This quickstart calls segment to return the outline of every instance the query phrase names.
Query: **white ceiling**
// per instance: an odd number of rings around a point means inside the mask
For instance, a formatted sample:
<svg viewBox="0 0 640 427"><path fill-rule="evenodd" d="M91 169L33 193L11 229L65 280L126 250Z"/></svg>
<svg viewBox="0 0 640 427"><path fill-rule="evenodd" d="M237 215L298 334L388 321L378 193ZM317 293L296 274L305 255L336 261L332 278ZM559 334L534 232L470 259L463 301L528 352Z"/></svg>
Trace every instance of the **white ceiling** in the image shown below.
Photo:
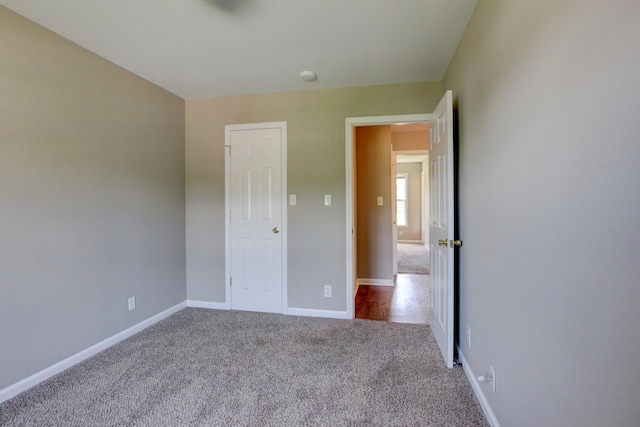
<svg viewBox="0 0 640 427"><path fill-rule="evenodd" d="M310 89L436 80L441 80L478 0L157 0L0 0L1 4L138 75L186 99ZM298 77L302 70L314 70L319 78L313 82L305 82Z"/></svg>

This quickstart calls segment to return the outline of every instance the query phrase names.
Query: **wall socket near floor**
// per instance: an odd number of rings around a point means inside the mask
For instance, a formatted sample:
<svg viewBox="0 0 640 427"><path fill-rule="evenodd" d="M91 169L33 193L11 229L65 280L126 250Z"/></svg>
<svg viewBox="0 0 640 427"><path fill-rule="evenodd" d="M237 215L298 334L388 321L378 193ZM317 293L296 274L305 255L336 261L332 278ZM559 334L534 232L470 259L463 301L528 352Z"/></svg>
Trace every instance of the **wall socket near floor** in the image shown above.
<svg viewBox="0 0 640 427"><path fill-rule="evenodd" d="M466 325L466 335L467 347L470 348L471 346L471 330L469 325Z"/></svg>
<svg viewBox="0 0 640 427"><path fill-rule="evenodd" d="M324 288L324 297L330 298L331 296L332 298L332 286L330 285L325 285Z"/></svg>
<svg viewBox="0 0 640 427"><path fill-rule="evenodd" d="M489 374L491 375L492 379L492 390L494 394L496 391L496 372L493 366L491 364L489 367Z"/></svg>
<svg viewBox="0 0 640 427"><path fill-rule="evenodd" d="M135 297L130 297L128 300L128 310L131 311L135 309L136 307Z"/></svg>
<svg viewBox="0 0 640 427"><path fill-rule="evenodd" d="M494 393L496 392L496 372L493 366L489 364L489 369L485 374L478 377L477 378L478 382L481 384L488 384L492 387L491 388Z"/></svg>

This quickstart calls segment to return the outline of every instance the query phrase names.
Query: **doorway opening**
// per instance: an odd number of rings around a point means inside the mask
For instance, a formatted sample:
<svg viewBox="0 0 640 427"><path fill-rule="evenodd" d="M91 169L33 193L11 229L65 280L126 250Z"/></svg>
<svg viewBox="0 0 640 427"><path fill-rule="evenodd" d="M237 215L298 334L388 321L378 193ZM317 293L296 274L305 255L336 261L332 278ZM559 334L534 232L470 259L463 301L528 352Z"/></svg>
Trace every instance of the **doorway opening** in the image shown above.
<svg viewBox="0 0 640 427"><path fill-rule="evenodd" d="M432 114L406 115L351 118L346 120L347 194L347 307L350 317L363 317L361 310L363 303L368 305L369 316L381 320L414 323L428 323L429 295L428 284L429 274L416 275L398 272L398 240L409 240L400 244L428 244L428 224L426 220L428 209L426 204L428 187L428 123L433 119ZM367 164L358 155L358 145L364 158L370 158L372 154L363 154L363 144L358 142L360 138L377 133L375 127L403 132L405 138L419 129L424 131L425 146L416 147L389 144L386 159L388 164L376 171L367 171ZM405 211L405 226L397 227L398 203L396 181L397 155L418 157L400 157L401 163L415 163L419 170L412 185L413 195L405 194L403 200L407 209L410 198L417 203L417 213ZM368 188L373 180L366 178L367 173L379 175L373 181L383 182L386 187ZM379 160L384 158L384 150L378 141L373 149ZM369 256L373 256L377 269L370 268ZM363 223L373 224L374 230L366 229ZM376 243L385 246L384 250L374 247ZM424 162L426 179L423 179L422 163ZM429 263L427 250L424 261L425 265ZM384 268L380 268L380 262L387 264Z"/></svg>

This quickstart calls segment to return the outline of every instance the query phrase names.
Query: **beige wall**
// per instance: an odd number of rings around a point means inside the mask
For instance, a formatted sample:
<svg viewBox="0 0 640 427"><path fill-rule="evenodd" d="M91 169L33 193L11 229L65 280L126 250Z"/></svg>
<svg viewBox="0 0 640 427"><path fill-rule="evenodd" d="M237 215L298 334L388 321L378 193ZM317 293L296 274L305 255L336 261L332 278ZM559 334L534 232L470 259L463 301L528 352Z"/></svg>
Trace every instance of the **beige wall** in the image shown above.
<svg viewBox="0 0 640 427"><path fill-rule="evenodd" d="M640 369L636 355L640 354L640 262L640 143L640 54L640 4L635 0L573 0L515 1L480 0L444 80L444 86L454 90L459 120L460 237L465 241L460 251L460 326L470 325L473 344L460 343L468 364L477 376L485 373L490 364L496 368L497 390L481 387L502 426L637 426L640 419Z"/></svg>
<svg viewBox="0 0 640 427"><path fill-rule="evenodd" d="M394 151L414 151L429 150L429 135L428 131L411 131L407 132L403 131L401 132L392 132L392 142Z"/></svg>
<svg viewBox="0 0 640 427"><path fill-rule="evenodd" d="M288 299L291 307L342 311L346 310L345 149L345 117L427 113L432 111L443 94L441 82L421 83L306 91L214 99L189 100L186 104L187 256L187 293L189 299L211 302L225 301L224 264L224 124L278 121L288 121L288 192L297 195L298 205L288 207ZM324 193L333 195L333 207L325 208L322 204ZM333 298L323 298L323 285L333 285Z"/></svg>
<svg viewBox="0 0 640 427"><path fill-rule="evenodd" d="M422 211L421 207L422 199L422 163L397 163L397 174L406 173L408 178L408 185L407 222L407 227L397 226L398 240L409 240L422 241Z"/></svg>
<svg viewBox="0 0 640 427"><path fill-rule="evenodd" d="M357 214L355 225L357 232L356 250L357 256L357 279L393 280L392 251L393 247L392 232L392 209L391 198L392 194L391 169L391 133L389 124L384 126L365 126L356 128L355 150L356 168L355 178L356 184L355 202L357 207ZM383 197L383 206L377 206L377 197Z"/></svg>
<svg viewBox="0 0 640 427"><path fill-rule="evenodd" d="M184 185L184 101L0 6L0 201L0 346L0 390L185 300ZM128 313L127 298L135 295L138 308Z"/></svg>

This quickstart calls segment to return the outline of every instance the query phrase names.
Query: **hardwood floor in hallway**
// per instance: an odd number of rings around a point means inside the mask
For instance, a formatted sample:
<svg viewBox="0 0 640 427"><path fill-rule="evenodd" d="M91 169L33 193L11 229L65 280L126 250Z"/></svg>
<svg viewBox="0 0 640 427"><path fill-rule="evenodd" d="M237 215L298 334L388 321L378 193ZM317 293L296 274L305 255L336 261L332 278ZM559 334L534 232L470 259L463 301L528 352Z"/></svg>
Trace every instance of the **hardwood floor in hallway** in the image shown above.
<svg viewBox="0 0 640 427"><path fill-rule="evenodd" d="M360 319L377 320L404 323L429 324L429 291L430 275L398 274L395 287L364 285L360 285L357 292L355 302L355 318Z"/></svg>

